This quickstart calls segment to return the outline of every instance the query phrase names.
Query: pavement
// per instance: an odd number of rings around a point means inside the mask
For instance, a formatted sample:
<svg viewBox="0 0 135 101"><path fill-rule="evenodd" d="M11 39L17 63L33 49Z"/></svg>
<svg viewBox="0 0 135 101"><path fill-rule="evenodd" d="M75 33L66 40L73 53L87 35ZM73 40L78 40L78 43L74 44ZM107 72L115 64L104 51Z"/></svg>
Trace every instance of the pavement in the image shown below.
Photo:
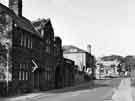
<svg viewBox="0 0 135 101"><path fill-rule="evenodd" d="M41 97L42 96L46 97L56 95L56 94L70 91L78 90L85 89L86 86L87 88L87 84L88 85L92 87L93 86L93 82L91 81L89 82L87 82L79 84L74 86L62 88L61 89L57 89L46 91L31 93L18 96L6 98L0 98L0 101L24 101L30 99L35 99L36 97L36 99Z"/></svg>
<svg viewBox="0 0 135 101"><path fill-rule="evenodd" d="M4 99L0 99L0 101L110 101L112 100L112 96L114 92L114 90L115 92L120 83L121 79L117 78L118 79L104 80L96 80L92 82L83 83L75 86L73 87L68 87L63 89L47 91L45 92L33 93L17 97L10 98Z"/></svg>
<svg viewBox="0 0 135 101"><path fill-rule="evenodd" d="M131 85L131 79L129 78L123 78L118 88L119 89L116 89L112 97L112 101L134 101L133 98L135 89L134 91L134 89Z"/></svg>

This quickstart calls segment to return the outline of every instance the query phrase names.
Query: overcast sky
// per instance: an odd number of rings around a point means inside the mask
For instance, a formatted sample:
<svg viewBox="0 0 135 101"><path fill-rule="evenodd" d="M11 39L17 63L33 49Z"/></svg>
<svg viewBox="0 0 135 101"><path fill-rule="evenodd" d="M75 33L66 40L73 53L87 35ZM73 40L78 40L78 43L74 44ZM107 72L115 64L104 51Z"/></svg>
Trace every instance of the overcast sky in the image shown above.
<svg viewBox="0 0 135 101"><path fill-rule="evenodd" d="M51 18L54 30L56 35L61 37L63 42L63 45L74 45L79 47L83 49L86 49L88 43L92 45L92 53L97 56L101 56L105 55L112 54L126 55L131 54L135 55L135 4L135 0L23 0L23 15L29 19L34 20L38 18Z"/></svg>

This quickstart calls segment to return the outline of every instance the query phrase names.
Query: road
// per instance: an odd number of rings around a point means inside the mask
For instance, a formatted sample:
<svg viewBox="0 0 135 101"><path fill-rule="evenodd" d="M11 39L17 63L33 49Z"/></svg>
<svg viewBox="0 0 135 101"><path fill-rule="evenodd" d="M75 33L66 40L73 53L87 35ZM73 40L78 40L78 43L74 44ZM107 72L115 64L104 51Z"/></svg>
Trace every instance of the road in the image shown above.
<svg viewBox="0 0 135 101"><path fill-rule="evenodd" d="M74 86L75 87L70 87L62 89L55 90L49 91L44 92L36 93L36 95L34 95L35 93L22 96L11 98L0 99L0 101L135 101L135 71L131 73L131 77L127 78L116 78L108 80L94 80L92 83L91 81L89 82Z"/></svg>
<svg viewBox="0 0 135 101"><path fill-rule="evenodd" d="M38 92L36 96L30 96L33 94L30 94L23 96L15 98L1 99L0 100L1 101L135 101L135 77L132 76L132 78L117 78L109 80L96 80L92 83L93 82L89 82L78 85L74 87L67 88L56 90L48 91L39 93Z"/></svg>
<svg viewBox="0 0 135 101"><path fill-rule="evenodd" d="M94 86L92 86L90 82L88 83L86 83L77 87L75 87L63 90L57 91L53 91L46 95L47 94L42 94L36 97L25 99L25 101L110 101L112 98L113 93L118 87L121 81L121 79L113 79L111 80L98 80L94 81Z"/></svg>

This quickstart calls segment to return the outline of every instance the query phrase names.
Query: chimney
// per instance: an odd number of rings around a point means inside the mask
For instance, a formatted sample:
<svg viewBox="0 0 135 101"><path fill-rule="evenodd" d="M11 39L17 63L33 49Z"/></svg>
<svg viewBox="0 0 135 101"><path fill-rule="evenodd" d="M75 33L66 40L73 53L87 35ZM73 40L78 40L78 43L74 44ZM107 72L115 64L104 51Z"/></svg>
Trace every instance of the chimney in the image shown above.
<svg viewBox="0 0 135 101"><path fill-rule="evenodd" d="M14 11L15 14L19 16L22 16L22 0L9 0L9 8Z"/></svg>
<svg viewBox="0 0 135 101"><path fill-rule="evenodd" d="M91 45L89 43L87 46L87 50L90 55L91 53Z"/></svg>

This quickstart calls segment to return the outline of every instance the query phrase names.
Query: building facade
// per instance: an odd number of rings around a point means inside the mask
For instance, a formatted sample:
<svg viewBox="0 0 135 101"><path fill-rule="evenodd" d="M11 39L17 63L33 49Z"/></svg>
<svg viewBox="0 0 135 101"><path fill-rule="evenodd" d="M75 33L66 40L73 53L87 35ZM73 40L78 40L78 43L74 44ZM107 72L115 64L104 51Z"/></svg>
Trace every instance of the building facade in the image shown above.
<svg viewBox="0 0 135 101"><path fill-rule="evenodd" d="M77 47L70 45L68 46L63 46L63 54L65 58L70 59L76 62L75 63L75 64L77 68L77 70L86 72L88 75L94 76L93 73L94 73L95 63L94 56L90 55L92 54L88 52Z"/></svg>
<svg viewBox="0 0 135 101"><path fill-rule="evenodd" d="M96 78L99 79L103 79L107 77L115 77L119 76L118 69L118 65L119 67L120 61L118 60L114 60L110 61L98 60L96 64L96 68L97 66L95 73L96 71L95 75L96 73Z"/></svg>
<svg viewBox="0 0 135 101"><path fill-rule="evenodd" d="M11 94L16 94L21 93L30 92L34 90L45 90L54 89L58 83L62 83L60 82L64 79L63 78L59 81L58 80L58 76L59 78L61 73L67 69L63 69L66 68L70 70L69 64L72 68L74 64L74 62L72 61L68 63L64 61L62 47L62 40L58 37L54 37L54 32L50 19L40 19L36 21L32 22L30 21L22 15L22 0L9 0L9 8L1 4L0 5L0 60L0 71L1 69L0 77L1 81L0 85L1 93L10 95ZM59 64L62 68L58 69L57 68ZM67 64L67 67L63 67L64 65L62 64ZM64 80L62 85L64 85L66 81L65 82ZM65 72L65 76L61 77L67 77ZM73 72L68 72L70 73L69 75Z"/></svg>

